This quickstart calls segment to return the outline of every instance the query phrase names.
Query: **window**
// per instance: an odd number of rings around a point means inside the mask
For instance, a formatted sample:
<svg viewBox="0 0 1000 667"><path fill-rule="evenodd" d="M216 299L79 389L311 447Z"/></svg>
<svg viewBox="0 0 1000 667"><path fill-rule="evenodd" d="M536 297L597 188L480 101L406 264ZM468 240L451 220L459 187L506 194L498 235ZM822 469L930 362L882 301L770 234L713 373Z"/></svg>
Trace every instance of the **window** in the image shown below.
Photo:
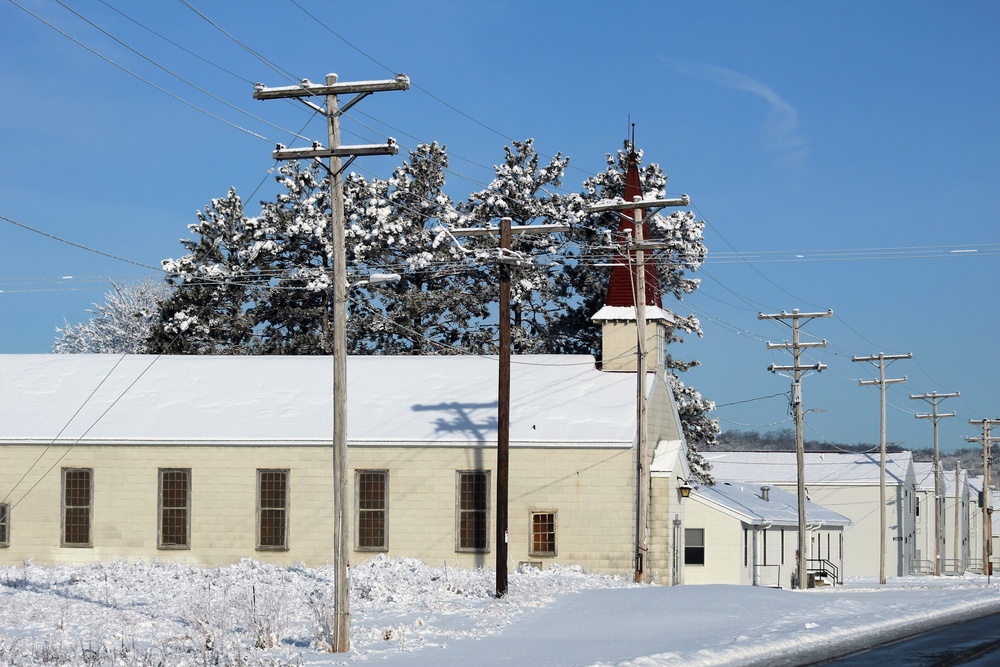
<svg viewBox="0 0 1000 667"><path fill-rule="evenodd" d="M4 547L9 546L9 503L0 503L0 547Z"/></svg>
<svg viewBox="0 0 1000 667"><path fill-rule="evenodd" d="M190 548L190 509L191 469L159 469L159 522L158 549L181 549Z"/></svg>
<svg viewBox="0 0 1000 667"><path fill-rule="evenodd" d="M285 470L258 470L258 500L257 513L258 519L257 550L288 550L288 482L289 472Z"/></svg>
<svg viewBox="0 0 1000 667"><path fill-rule="evenodd" d="M356 503L357 510L356 547L358 551L388 551L388 545L388 470L358 470L355 477Z"/></svg>
<svg viewBox="0 0 1000 667"><path fill-rule="evenodd" d="M684 565L705 565L704 529L685 529L684 534L685 541L684 554Z"/></svg>
<svg viewBox="0 0 1000 667"><path fill-rule="evenodd" d="M556 512L531 512L531 545L530 556L556 556Z"/></svg>
<svg viewBox="0 0 1000 667"><path fill-rule="evenodd" d="M93 488L93 469L83 469L65 468L62 472L63 500L62 523L62 546L83 547L91 547L91 527Z"/></svg>
<svg viewBox="0 0 1000 667"><path fill-rule="evenodd" d="M457 475L457 551L472 551L483 552L489 550L489 473L485 471L459 471Z"/></svg>

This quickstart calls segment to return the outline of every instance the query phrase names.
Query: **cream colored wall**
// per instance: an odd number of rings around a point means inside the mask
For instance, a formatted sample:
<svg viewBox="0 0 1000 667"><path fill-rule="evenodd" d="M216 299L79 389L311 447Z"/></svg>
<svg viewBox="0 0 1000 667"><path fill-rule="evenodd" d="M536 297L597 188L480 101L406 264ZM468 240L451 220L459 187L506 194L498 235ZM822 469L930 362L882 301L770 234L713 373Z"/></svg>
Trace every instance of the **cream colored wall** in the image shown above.
<svg viewBox="0 0 1000 667"><path fill-rule="evenodd" d="M631 572L634 541L634 449L569 449L512 447L509 456L508 557L511 567L522 561L578 564L593 570L626 574ZM455 476L457 470L478 469L495 470L496 449L367 447L352 447L350 468L378 468L390 464L390 519L389 556L417 556L432 565L455 564L465 567L495 565L495 471L490 479L491 511L490 552L486 554L455 553ZM551 557L530 556L530 512L554 510L557 514L557 556ZM371 553L355 554L357 562L373 557Z"/></svg>
<svg viewBox="0 0 1000 667"><path fill-rule="evenodd" d="M602 370L611 372L618 371L634 371L636 366L636 321L615 321L609 320L602 323ZM659 346L663 344L662 324L655 320L647 320L646 333L646 366L649 371L654 371L658 363L662 363Z"/></svg>
<svg viewBox="0 0 1000 667"><path fill-rule="evenodd" d="M743 525L741 521L690 498L685 501L685 517L682 529L682 537L684 529L704 529L705 565L684 565L682 556L683 580L685 584L750 584L750 569L743 567Z"/></svg>
<svg viewBox="0 0 1000 667"><path fill-rule="evenodd" d="M51 447L33 467L44 446L5 446L0 487L11 492L10 547L0 548L0 564L21 564L27 559L39 564L82 563L115 559L180 561L204 565L231 563L245 557L281 564L324 565L331 560L333 544L331 448L286 445L281 447L207 446L191 447L78 445L66 454L66 447ZM634 538L634 450L609 448L571 449L514 447L510 454L509 531L508 557L512 566L523 560L579 564L596 571L631 573ZM350 543L354 545L354 470L359 469L389 469L389 556L413 556L433 565L494 565L495 507L491 507L490 552L486 554L458 554L455 550L456 470L495 468L495 448L352 446L349 452L349 490ZM157 550L157 469L173 467L192 469L191 549ZM273 468L290 470L289 551L256 551L256 469ZM60 548L61 468L81 467L94 469L92 548ZM532 510L557 512L557 557L529 557L529 514ZM359 563L375 554L355 552L351 560ZM495 474L491 474L491 506L495 501Z"/></svg>
<svg viewBox="0 0 1000 667"><path fill-rule="evenodd" d="M0 550L0 563L20 564L27 560L42 564L99 562L113 559L178 561L208 565L231 563L245 556L272 563L292 564L300 560L316 565L326 563L332 548L332 514L326 510L332 501L330 448L95 446L77 446L61 459L67 447L53 447L32 467L43 447L5 446L0 488L11 489L26 470L33 470L8 497L12 506L10 547ZM285 552L256 551L256 469L290 469L289 542L293 550ZM158 468L191 468L191 549L157 550ZM92 547L60 547L61 468L89 468L93 469Z"/></svg>

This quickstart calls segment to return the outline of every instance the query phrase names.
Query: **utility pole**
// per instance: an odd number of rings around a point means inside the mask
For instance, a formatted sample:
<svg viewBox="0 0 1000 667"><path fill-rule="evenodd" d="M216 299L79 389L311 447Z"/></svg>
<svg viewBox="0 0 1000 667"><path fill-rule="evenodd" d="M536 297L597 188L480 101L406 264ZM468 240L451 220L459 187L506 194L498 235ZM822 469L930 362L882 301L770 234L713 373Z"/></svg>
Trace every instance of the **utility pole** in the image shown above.
<svg viewBox="0 0 1000 667"><path fill-rule="evenodd" d="M992 537L992 521L991 517L992 511L990 495L990 467L992 462L991 449L992 443L1000 440L1000 436L991 436L991 426L1000 425L1000 419L983 419L979 420L969 420L970 424L982 426L982 436L978 438L966 437L966 442L980 442L983 446L983 457L984 477L982 493L983 503L982 509L983 521L983 573L989 578L992 572L992 565L990 558L992 551L991 541Z"/></svg>
<svg viewBox="0 0 1000 667"><path fill-rule="evenodd" d="M806 515L805 470L804 459L803 413L801 382L803 372L809 370L820 372L827 367L820 362L806 367L800 363L801 349L826 347L827 340L802 343L800 339L800 328L804 320L833 316L833 311L810 313L800 313L798 309L793 309L792 314L782 311L777 314L758 313L758 320L773 319L792 327L793 339L791 343L786 342L778 344L766 343L766 349L792 349L793 364L789 366L770 365L767 369L773 373L781 371L793 373L790 406L793 410L796 436L797 486L798 521L798 553L796 575L799 589L807 588ZM787 324L784 320L790 320L792 324Z"/></svg>
<svg viewBox="0 0 1000 667"><path fill-rule="evenodd" d="M400 73L392 80L337 83L337 74L327 74L324 86L304 80L295 86L268 88L256 83L253 98L260 100L295 98L327 117L329 147L324 149L316 142L311 148L289 149L279 145L271 156L277 160L313 159L328 158L331 186L331 266L333 273L333 316L331 344L333 360L333 472L335 521L334 578L335 589L333 643L332 652L349 652L351 627L349 586L346 500L347 492L347 435L346 300L347 284L344 221L343 171L356 157L364 155L395 155L399 150L392 141L382 145L340 146L339 117L364 98L375 92L407 90L410 84L408 77ZM339 106L339 94L355 94L346 105ZM311 102L311 97L325 97L325 109ZM341 157L348 157L347 164L341 165Z"/></svg>
<svg viewBox="0 0 1000 667"><path fill-rule="evenodd" d="M940 394L935 391L929 394L910 395L910 400L921 400L930 401L933 411L929 414L915 414L916 419L932 419L933 431L935 502L935 539L934 562L934 576L941 576L941 546L943 539L941 524L942 520L942 505L943 497L939 451L938 423L940 419L957 416L955 412L945 413L938 413L938 402L946 398L959 397L959 392Z"/></svg>
<svg viewBox="0 0 1000 667"><path fill-rule="evenodd" d="M571 226L557 224L512 226L510 217L501 218L500 228L463 228L449 230L453 236L473 236L496 235L499 230L500 248L498 260L500 273L499 290L499 347L498 420L496 506L496 598L502 598L508 593L508 528L509 472L510 393L511 341L511 310L510 305L511 267L530 262L519 257L511 249L513 234L539 234L564 233L571 230Z"/></svg>
<svg viewBox="0 0 1000 667"><path fill-rule="evenodd" d="M880 506L880 585L886 585L885 559L887 526L886 513L886 387L890 384L908 381L906 377L895 379L885 379L885 368L895 360L912 358L912 354L908 353L904 355L887 355L880 353L876 355L872 355L864 357L852 357L852 362L878 362L879 374L879 380L858 381L861 386L876 385L880 386Z"/></svg>
<svg viewBox="0 0 1000 667"><path fill-rule="evenodd" d="M636 365L637 389L636 403L637 413L637 429L636 478L637 482L636 509L636 536L634 581L645 582L645 562L648 549L648 523L650 483L646 406L646 320L645 251L662 249L665 244L643 240L643 211L649 208L657 209L673 206L690 206L690 200L687 194L678 199L660 200L643 200L637 195L631 203L588 206L588 212L619 211L631 210L634 229L632 242L626 248L634 254L636 266L636 324L637 332Z"/></svg>
<svg viewBox="0 0 1000 667"><path fill-rule="evenodd" d="M960 486L960 479L961 465L960 461L956 460L955 469L955 490L954 495L955 511L954 528L953 553L956 571L960 573L965 571L964 564L960 563L961 531L960 533L961 517Z"/></svg>

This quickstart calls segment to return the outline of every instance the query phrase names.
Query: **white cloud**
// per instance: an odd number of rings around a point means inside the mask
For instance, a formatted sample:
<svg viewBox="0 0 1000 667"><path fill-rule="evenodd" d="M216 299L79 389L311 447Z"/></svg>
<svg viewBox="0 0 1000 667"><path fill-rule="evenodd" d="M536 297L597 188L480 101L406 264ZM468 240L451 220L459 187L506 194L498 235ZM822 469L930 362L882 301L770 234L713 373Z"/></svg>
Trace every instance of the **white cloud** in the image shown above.
<svg viewBox="0 0 1000 667"><path fill-rule="evenodd" d="M796 109L775 92L770 86L747 75L733 70L701 64L663 58L662 61L665 66L681 74L715 83L733 89L749 93L763 99L769 106L769 112L763 128L767 147L775 156L779 165L788 167L797 165L804 159L807 151L805 138L800 127Z"/></svg>

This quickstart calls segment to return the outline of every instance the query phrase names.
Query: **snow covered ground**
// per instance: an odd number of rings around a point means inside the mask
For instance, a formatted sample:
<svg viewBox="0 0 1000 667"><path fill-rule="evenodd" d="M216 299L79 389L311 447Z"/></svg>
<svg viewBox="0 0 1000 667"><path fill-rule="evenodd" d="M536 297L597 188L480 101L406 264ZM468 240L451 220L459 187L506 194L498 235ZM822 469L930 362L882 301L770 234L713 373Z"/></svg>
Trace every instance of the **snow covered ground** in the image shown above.
<svg viewBox="0 0 1000 667"><path fill-rule="evenodd" d="M1000 587L978 576L897 578L884 587L869 579L851 580L841 587L796 591L730 586L638 586L626 580L559 566L511 572L509 596L493 599L494 572L428 567L413 559L380 559L352 568L353 651L335 655L322 651L332 580L331 569L282 568L249 561L213 569L155 563L114 562L81 567L0 567L0 665L173 665L382 665L610 665L625 666L791 664L838 653L838 649L878 643L954 621L1000 611Z"/></svg>

